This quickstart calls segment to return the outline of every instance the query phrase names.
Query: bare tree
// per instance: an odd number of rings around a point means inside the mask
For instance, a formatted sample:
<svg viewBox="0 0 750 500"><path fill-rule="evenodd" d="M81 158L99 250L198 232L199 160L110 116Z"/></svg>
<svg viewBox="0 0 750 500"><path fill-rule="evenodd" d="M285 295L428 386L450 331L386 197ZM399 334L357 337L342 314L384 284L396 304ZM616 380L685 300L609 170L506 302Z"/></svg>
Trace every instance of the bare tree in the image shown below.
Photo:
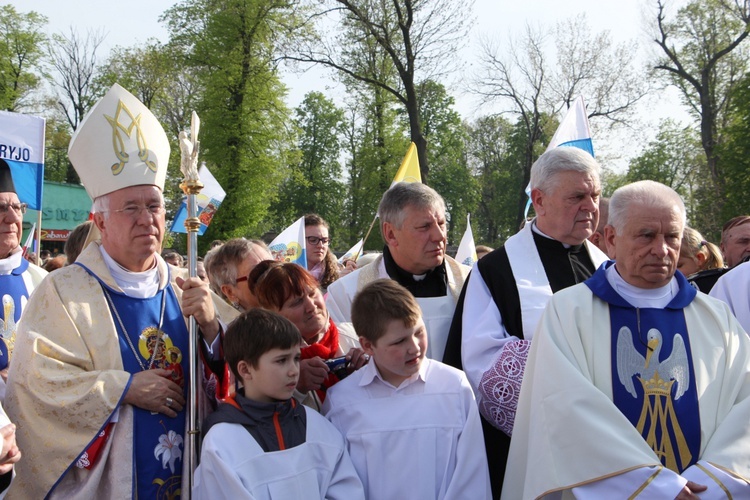
<svg viewBox="0 0 750 500"><path fill-rule="evenodd" d="M538 148L547 121L551 115L545 107L543 92L549 85L544 50L544 38L540 32L527 25L525 35L520 44L510 41L510 58L499 57L497 44L489 40L482 41L482 53L480 57L480 65L482 72L471 86L471 90L482 98L484 104L492 103L499 99L510 103L510 112L517 116L525 134L523 153L523 186L528 185L530 178L530 169L538 153L534 150ZM518 209L516 215L515 228L523 221L526 195L522 188L518 194Z"/></svg>
<svg viewBox="0 0 750 500"><path fill-rule="evenodd" d="M68 35L62 34L53 35L50 53L52 64L56 72L53 83L58 90L57 104L65 116L71 128L75 131L85 115L95 102L97 97L94 93L93 79L97 70L97 59L96 52L106 36L98 31L89 31L84 38L76 30L71 27Z"/></svg>
<svg viewBox="0 0 750 500"><path fill-rule="evenodd" d="M508 52L501 55L497 42L484 40L481 44L480 72L476 74L470 90L479 96L484 104L504 104L503 111L517 116L524 131L523 187L519 189L517 224L522 221L527 197L523 189L528 184L531 166L542 150L542 140L552 124L552 118L571 105L577 96L583 95L588 105L587 111L589 118L597 117L613 126L627 124L636 104L648 93L649 89L646 79L634 63L637 46L633 44L613 45L607 31L592 36L586 17L582 15L557 24L554 34L555 50L549 48L549 37L545 35L542 28L527 27L520 42L510 40ZM554 54L555 65L548 63L548 54Z"/></svg>
<svg viewBox="0 0 750 500"><path fill-rule="evenodd" d="M655 64L655 69L666 72L670 82L680 90L684 101L695 116L699 119L701 143L706 155L707 165L714 185L717 214L723 203L723 179L716 147L720 140L721 123L733 90L747 70L747 52L743 45L750 32L750 0L694 0L679 9L673 22L667 21L667 1L656 0L656 30L654 41L664 56Z"/></svg>
<svg viewBox="0 0 750 500"><path fill-rule="evenodd" d="M582 14L558 23L555 30L555 39L557 67L551 78L550 92L547 94L548 106L553 109L562 103L567 110L579 94L585 97L589 119L598 118L600 122L608 122L612 125L626 125L635 111L635 105L650 92L651 87L642 70L632 63L637 59L638 45L633 41L614 45L609 31L603 31L596 34L591 33L586 16Z"/></svg>
<svg viewBox="0 0 750 500"><path fill-rule="evenodd" d="M456 61L457 50L466 38L469 16L472 4L455 0L326 0L322 2L310 2L314 12L310 19L315 21L319 27L318 34L296 52L287 55L288 60L324 64L356 80L381 88L395 97L405 108L409 119L410 137L417 147L423 181L428 178L427 143L422 131L417 95L417 82L428 79L437 79L443 73L452 69L450 61ZM357 55L372 53L373 49L385 53L397 78L378 78L368 68L368 62ZM334 30L338 35L324 29L332 23L343 26L345 30ZM378 73L387 75L388 71Z"/></svg>

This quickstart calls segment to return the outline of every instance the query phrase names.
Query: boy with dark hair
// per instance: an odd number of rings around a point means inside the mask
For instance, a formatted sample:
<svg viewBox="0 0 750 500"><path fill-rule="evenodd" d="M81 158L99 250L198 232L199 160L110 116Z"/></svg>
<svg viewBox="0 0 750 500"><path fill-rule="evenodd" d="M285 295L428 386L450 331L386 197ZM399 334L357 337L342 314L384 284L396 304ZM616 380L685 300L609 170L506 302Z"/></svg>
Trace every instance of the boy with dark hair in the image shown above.
<svg viewBox="0 0 750 500"><path fill-rule="evenodd" d="M195 472L194 498L226 498L289 499L293 498L364 499L362 484L354 469L343 439L333 426L316 412L296 403L291 397L298 381L301 337L296 327L288 320L277 314L259 309L251 309L232 322L226 332L223 345L226 361L237 378L245 385L233 398L225 401L206 421L200 464Z"/></svg>
<svg viewBox="0 0 750 500"><path fill-rule="evenodd" d="M463 372L426 357L427 335L419 306L411 293L393 280L381 279L373 282L361 290L354 299L352 306L352 320L363 348L371 357L370 363L329 389L323 408L324 415L344 434L355 467L364 485L367 497L372 500L402 498L436 500L454 498L488 499L491 495L488 470L480 419L472 390Z"/></svg>

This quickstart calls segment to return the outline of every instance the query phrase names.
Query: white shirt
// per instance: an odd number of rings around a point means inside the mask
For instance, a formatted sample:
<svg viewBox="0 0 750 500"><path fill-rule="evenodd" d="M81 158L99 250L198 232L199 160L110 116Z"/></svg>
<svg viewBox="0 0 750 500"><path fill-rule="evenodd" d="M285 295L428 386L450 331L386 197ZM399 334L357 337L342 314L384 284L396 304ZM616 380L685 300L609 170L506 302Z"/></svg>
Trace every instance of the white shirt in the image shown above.
<svg viewBox="0 0 750 500"><path fill-rule="evenodd" d="M315 498L338 500L364 500L362 485L354 469L341 436L331 424L313 410L306 409L307 421L306 442L298 446L273 452L264 452L249 432L239 424L219 423L210 429L202 443L201 462L195 472L195 480L192 493L195 499L236 499L277 500Z"/></svg>
<svg viewBox="0 0 750 500"><path fill-rule="evenodd" d="M329 389L323 408L324 415L344 434L354 466L362 480L368 500L388 500L402 498L432 500L461 498L482 500L490 498L491 494L481 423L472 391L463 372L425 357L419 372L396 388L382 379L373 361Z"/></svg>

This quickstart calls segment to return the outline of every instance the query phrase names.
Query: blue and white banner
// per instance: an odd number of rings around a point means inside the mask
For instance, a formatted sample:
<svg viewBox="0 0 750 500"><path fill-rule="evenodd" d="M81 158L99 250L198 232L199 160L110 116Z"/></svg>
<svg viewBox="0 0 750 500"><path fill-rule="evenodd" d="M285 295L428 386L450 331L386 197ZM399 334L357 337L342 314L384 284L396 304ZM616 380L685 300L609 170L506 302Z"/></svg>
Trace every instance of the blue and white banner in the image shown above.
<svg viewBox="0 0 750 500"><path fill-rule="evenodd" d="M552 138L546 150L547 151L556 147L576 147L585 151L594 156L593 144L584 100L582 96L579 96L567 112ZM525 209L524 218L526 218L531 205L531 189L529 184L524 191L529 197Z"/></svg>
<svg viewBox="0 0 750 500"><path fill-rule="evenodd" d="M274 259L278 261L295 263L307 269L306 256L306 246L304 216L281 232L269 245L269 249Z"/></svg>
<svg viewBox="0 0 750 500"><path fill-rule="evenodd" d="M547 150L557 147L566 146L577 147L586 151L594 157L594 153L592 139L585 105L583 97L579 96L574 103L568 110L564 118L560 124L548 146Z"/></svg>
<svg viewBox="0 0 750 500"><path fill-rule="evenodd" d="M198 217L201 223L198 235L203 235L225 197L226 193L216 180L204 163L198 171L199 177L204 187L196 197L198 208ZM186 197L183 197L182 203L176 214L170 230L176 233L186 233L186 229L184 224L188 214Z"/></svg>
<svg viewBox="0 0 750 500"><path fill-rule="evenodd" d="M43 188L45 148L45 119L40 117L4 111L0 111L0 158L6 161L9 166L18 197L20 201L28 204L29 208L41 211Z"/></svg>

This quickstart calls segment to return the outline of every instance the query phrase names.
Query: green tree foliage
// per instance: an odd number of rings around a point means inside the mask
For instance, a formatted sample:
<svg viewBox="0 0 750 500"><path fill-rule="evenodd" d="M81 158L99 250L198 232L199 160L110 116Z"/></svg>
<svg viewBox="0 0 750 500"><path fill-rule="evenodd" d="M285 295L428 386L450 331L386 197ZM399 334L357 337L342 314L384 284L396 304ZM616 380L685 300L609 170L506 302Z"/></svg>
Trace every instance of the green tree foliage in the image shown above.
<svg viewBox="0 0 750 500"><path fill-rule="evenodd" d="M624 179L624 184L644 180L653 180L671 187L681 195L685 203L691 226L704 232L712 229L703 218L699 202L700 198L706 194L702 192L702 174L705 169L705 159L695 130L689 127L683 127L671 120L666 120L661 123L657 137L650 142L639 156L632 159Z"/></svg>
<svg viewBox="0 0 750 500"><path fill-rule="evenodd" d="M343 235L348 244L352 245L365 236L372 224L382 195L390 186L409 146L405 125L398 112L398 106L391 95L376 86L366 86L365 91L355 94L356 100L351 104L347 114L346 149L349 159L346 166L348 175L347 192L345 207L348 223ZM365 243L365 250L382 250L384 243L378 228L380 224L376 221Z"/></svg>
<svg viewBox="0 0 750 500"><path fill-rule="evenodd" d="M30 104L30 94L41 86L42 65L46 49L47 38L43 31L47 18L35 12L23 13L18 12L12 5L2 5L0 9L0 109L11 111L21 111Z"/></svg>
<svg viewBox="0 0 750 500"><path fill-rule="evenodd" d="M186 63L195 70L203 92L197 106L202 122L201 142L202 156L228 194L201 243L241 236L262 234L268 227L263 223L289 161L290 147L289 112L283 101L286 90L273 63L277 47L276 42L282 38L281 27L292 14L291 4L276 0L186 0L167 10L164 17L170 30L174 46L184 51Z"/></svg>
<svg viewBox="0 0 750 500"><path fill-rule="evenodd" d="M725 202L719 217L719 221L724 222L737 215L750 214L750 200L747 195L750 191L750 74L747 74L739 83L734 90L727 116L728 125L723 132L725 139L719 150L720 166L726 177Z"/></svg>
<svg viewBox="0 0 750 500"><path fill-rule="evenodd" d="M291 166L280 190L280 196L271 209L278 219L279 227L285 227L305 213L317 213L329 223L331 236L336 237L344 220L343 210L345 186L341 179L342 169L339 158L342 152L344 112L335 106L332 101L319 92L309 92L295 112L295 124L297 129L299 154L297 162ZM346 242L333 244L340 250L347 250Z"/></svg>
<svg viewBox="0 0 750 500"><path fill-rule="evenodd" d="M750 4L745 0L692 0L678 10L673 21L667 21L666 0L657 0L656 30L654 40L663 54L654 67L666 75L669 82L678 88L687 107L699 121L701 141L714 190L712 206L705 207L715 224L719 224L719 217L724 201L725 176L721 169L717 147L722 142L721 130L725 122L725 115L731 93L737 82L746 72L748 55L746 40L750 31Z"/></svg>
<svg viewBox="0 0 750 500"><path fill-rule="evenodd" d="M67 174L72 167L68 158L68 148L71 136L68 125L69 124L54 118L46 120L45 129L45 163L44 176L45 180L59 182L67 182Z"/></svg>
<svg viewBox="0 0 750 500"><path fill-rule="evenodd" d="M128 90L141 100L147 107L153 111L169 78L170 56L158 41L152 40L143 45L130 47L117 47L113 49L94 80L94 84L102 95L116 82Z"/></svg>
<svg viewBox="0 0 750 500"><path fill-rule="evenodd" d="M512 147L511 140L515 128L506 119L498 115L490 115L479 118L468 126L468 160L480 190L479 202L475 211L472 215L472 227L476 243L497 247L501 245L507 237L517 232L518 226L515 222L517 207L517 193L523 181L522 170L510 160Z"/></svg>
<svg viewBox="0 0 750 500"><path fill-rule="evenodd" d="M417 147L423 182L428 182L429 170L426 139L421 128L422 122L419 112L417 83L422 80L435 77L447 71L456 59L457 48L465 42L472 4L455 0L395 0L391 2L368 0L327 0L322 2L310 2L318 11L316 17L320 23L319 37L311 44L289 54L289 58L299 61L324 64L360 82L379 87L393 96L405 108L409 126L409 136ZM367 59L373 51L382 53L387 59L398 77L394 83L390 74L378 74L371 71L362 71L372 59ZM341 24L345 29L332 32L325 23Z"/></svg>
<svg viewBox="0 0 750 500"><path fill-rule="evenodd" d="M431 186L445 198L448 221L448 244L458 245L466 227L466 215L474 210L478 202L479 186L468 165L466 150L468 135L460 116L453 107L455 102L443 85L431 80L421 82L418 88L419 104L423 131L429 145L428 156L431 167Z"/></svg>

